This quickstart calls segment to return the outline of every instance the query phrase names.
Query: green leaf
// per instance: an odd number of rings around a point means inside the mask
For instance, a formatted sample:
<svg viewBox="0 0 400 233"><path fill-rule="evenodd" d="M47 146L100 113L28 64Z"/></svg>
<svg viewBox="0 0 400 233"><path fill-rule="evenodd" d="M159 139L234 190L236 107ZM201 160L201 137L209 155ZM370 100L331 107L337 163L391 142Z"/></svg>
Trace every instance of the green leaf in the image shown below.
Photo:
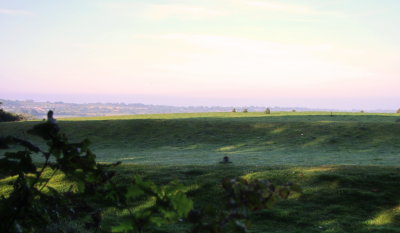
<svg viewBox="0 0 400 233"><path fill-rule="evenodd" d="M111 232L126 232L134 230L134 229L133 225L131 221L125 221L121 223L117 226L113 226L111 229Z"/></svg>
<svg viewBox="0 0 400 233"><path fill-rule="evenodd" d="M145 192L137 185L130 185L127 189L127 191L125 195L126 198L128 199L132 199L136 198L145 194Z"/></svg>
<svg viewBox="0 0 400 233"><path fill-rule="evenodd" d="M153 223L158 226L164 225L169 223L169 221L168 221L164 218L157 216L156 217L152 217L151 216L150 221Z"/></svg>
<svg viewBox="0 0 400 233"><path fill-rule="evenodd" d="M134 184L138 185L145 193L154 194L158 193L158 188L153 182L149 181L143 181L143 179L139 176L135 176L134 179Z"/></svg>
<svg viewBox="0 0 400 233"><path fill-rule="evenodd" d="M79 192L84 192L85 190L85 183L82 181L77 181L76 186L77 184L77 188Z"/></svg>
<svg viewBox="0 0 400 233"><path fill-rule="evenodd" d="M188 214L193 208L193 201L187 197L184 193L177 193L177 194L172 197L171 196L171 201L174 208L177 212L180 217L186 217Z"/></svg>

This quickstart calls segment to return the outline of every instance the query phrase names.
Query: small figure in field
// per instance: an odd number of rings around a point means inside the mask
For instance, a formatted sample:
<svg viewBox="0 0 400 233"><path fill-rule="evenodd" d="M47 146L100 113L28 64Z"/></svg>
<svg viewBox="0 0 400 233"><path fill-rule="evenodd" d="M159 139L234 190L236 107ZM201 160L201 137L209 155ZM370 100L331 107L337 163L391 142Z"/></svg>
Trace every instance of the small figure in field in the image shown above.
<svg viewBox="0 0 400 233"><path fill-rule="evenodd" d="M49 110L47 114L47 122L54 124L56 123L56 119L53 117L53 113L54 114L52 110Z"/></svg>
<svg viewBox="0 0 400 233"><path fill-rule="evenodd" d="M223 164L232 163L229 158L228 156L224 156L222 161L219 163Z"/></svg>

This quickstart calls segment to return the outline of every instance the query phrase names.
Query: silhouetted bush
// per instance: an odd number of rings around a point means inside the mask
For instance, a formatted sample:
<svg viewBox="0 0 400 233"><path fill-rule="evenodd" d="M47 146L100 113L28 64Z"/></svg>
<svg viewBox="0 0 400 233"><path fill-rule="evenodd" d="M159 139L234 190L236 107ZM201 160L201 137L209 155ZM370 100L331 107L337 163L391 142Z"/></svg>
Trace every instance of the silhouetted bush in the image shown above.
<svg viewBox="0 0 400 233"><path fill-rule="evenodd" d="M23 117L19 115L4 111L3 109L0 109L0 122L14 121L18 121L23 120Z"/></svg>
<svg viewBox="0 0 400 233"><path fill-rule="evenodd" d="M1 108L0 109L0 122L7 122L14 121L29 120L34 119L34 117L27 114L18 114L12 113L5 111ZM2 104L2 102L0 102L0 107Z"/></svg>
<svg viewBox="0 0 400 233"><path fill-rule="evenodd" d="M271 110L269 108L265 108L267 109L263 112L266 114L271 114Z"/></svg>

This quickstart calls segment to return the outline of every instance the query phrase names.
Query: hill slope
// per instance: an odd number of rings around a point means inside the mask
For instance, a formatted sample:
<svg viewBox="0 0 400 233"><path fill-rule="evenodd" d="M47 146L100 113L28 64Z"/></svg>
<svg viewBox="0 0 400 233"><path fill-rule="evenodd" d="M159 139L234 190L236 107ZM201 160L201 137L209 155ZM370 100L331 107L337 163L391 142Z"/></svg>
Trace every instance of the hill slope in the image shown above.
<svg viewBox="0 0 400 233"><path fill-rule="evenodd" d="M367 165L400 165L400 159L400 117L395 114L372 114L336 113L332 116L327 113L276 113L269 115L258 113L212 113L140 115L130 116L64 119L59 122L61 127L72 140L87 138L91 140L99 161L121 161L145 164L162 164L166 165L179 164L183 165L198 164L216 164L223 156L228 155L236 163L251 165L315 165L338 164ZM0 136L11 134L37 140L23 133L29 128L38 122L21 122L17 123L0 123Z"/></svg>

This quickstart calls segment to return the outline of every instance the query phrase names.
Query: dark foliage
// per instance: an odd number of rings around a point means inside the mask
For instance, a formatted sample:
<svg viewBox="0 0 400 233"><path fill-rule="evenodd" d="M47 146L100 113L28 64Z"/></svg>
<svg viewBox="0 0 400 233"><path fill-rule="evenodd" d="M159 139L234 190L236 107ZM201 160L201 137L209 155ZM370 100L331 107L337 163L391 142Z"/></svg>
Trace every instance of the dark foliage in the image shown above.
<svg viewBox="0 0 400 233"><path fill-rule="evenodd" d="M8 112L7 112L2 109L0 109L0 122L4 122L17 121L25 120L26 118L24 116Z"/></svg>
<svg viewBox="0 0 400 233"><path fill-rule="evenodd" d="M24 115L11 113L9 112L4 111L1 107L0 110L0 122L4 122L17 121L26 120L30 117ZM2 104L2 102L1 101L0 104L0 108Z"/></svg>
<svg viewBox="0 0 400 233"><path fill-rule="evenodd" d="M260 179L254 180L249 180L242 178L235 178L231 179L227 178L222 181L222 186L224 190L225 196L224 198L225 202L221 209L214 206L205 206L190 212L188 219L193 225L192 233L221 233L225 232L234 233L247 233L251 224L249 220L249 216L251 212L266 209L271 207L278 201L282 199L287 199L291 192L302 192L298 186L290 184L282 186L275 186L267 180Z"/></svg>

